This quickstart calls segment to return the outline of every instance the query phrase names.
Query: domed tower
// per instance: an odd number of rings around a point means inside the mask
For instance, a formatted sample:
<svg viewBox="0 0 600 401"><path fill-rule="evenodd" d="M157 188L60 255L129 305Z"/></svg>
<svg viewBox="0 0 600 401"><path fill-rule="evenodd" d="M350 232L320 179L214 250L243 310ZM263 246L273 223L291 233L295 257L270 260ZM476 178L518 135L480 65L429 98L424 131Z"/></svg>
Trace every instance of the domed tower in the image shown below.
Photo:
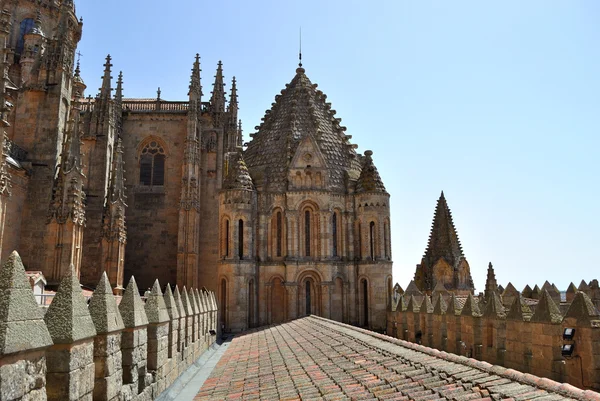
<svg viewBox="0 0 600 401"><path fill-rule="evenodd" d="M391 278L391 259L383 244L385 236L389 240L389 231L384 234L384 221L389 226L388 195L374 166L370 151L365 157L357 156L355 148L327 98L307 76L304 68L299 67L291 82L275 98L244 153L249 173L255 186L257 202L255 237L257 323L261 325L280 322L309 314L314 314L340 321L381 329L385 324L386 290L387 280ZM368 259L361 250L363 233L357 221L370 218L376 222L373 258ZM373 207L373 213L359 209L359 200Z"/></svg>
<svg viewBox="0 0 600 401"><path fill-rule="evenodd" d="M225 166L223 187L219 195L219 254L220 258L218 279L219 283L218 291L220 302L219 308L221 325L226 330L242 330L256 325L256 264L254 251L255 247L254 241L256 206L256 192L242 154L241 149L237 152L228 153Z"/></svg>

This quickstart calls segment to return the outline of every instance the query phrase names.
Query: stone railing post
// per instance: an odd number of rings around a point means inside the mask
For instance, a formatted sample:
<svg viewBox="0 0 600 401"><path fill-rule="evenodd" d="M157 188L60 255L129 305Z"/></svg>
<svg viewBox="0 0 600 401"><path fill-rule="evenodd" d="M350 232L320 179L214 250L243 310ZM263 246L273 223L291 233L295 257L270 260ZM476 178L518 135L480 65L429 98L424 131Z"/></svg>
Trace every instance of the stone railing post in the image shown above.
<svg viewBox="0 0 600 401"><path fill-rule="evenodd" d="M94 401L112 401L117 400L120 393L123 381L121 343L121 335L124 325L109 281L105 272L104 272L90 300L88 309L95 327L97 334L94 340L94 351L95 379L93 395Z"/></svg>
<svg viewBox="0 0 600 401"><path fill-rule="evenodd" d="M194 289L194 298L197 309L198 315L197 335L199 344L199 348L200 354L204 349L205 343L206 337L205 339L203 328L204 324L203 313L204 308L197 289Z"/></svg>
<svg viewBox="0 0 600 401"><path fill-rule="evenodd" d="M177 378L179 374L178 365L180 360L179 351L179 311L170 286L168 284L164 296L164 300L169 318L168 349L168 361L167 361L165 374L167 378L167 387L171 385Z"/></svg>
<svg viewBox="0 0 600 401"><path fill-rule="evenodd" d="M122 334L121 343L121 349L123 357L123 393L128 392L131 394L124 394L125 399L143 392L144 388L148 385L146 376L147 370L147 328L148 322L144 307L144 303L140 297L138 288L134 277L132 276L123 295L119 308L125 328Z"/></svg>
<svg viewBox="0 0 600 401"><path fill-rule="evenodd" d="M168 357L169 337L169 317L159 282L156 280L146 301L145 310L148 321L148 327L147 331L148 337L148 354L147 365L149 373L152 373L154 377L154 382L157 386L157 395L166 389L166 380L165 365Z"/></svg>
<svg viewBox="0 0 600 401"><path fill-rule="evenodd" d="M208 300L206 295L206 291L202 290L197 293L197 294L201 308L201 320L202 324L201 334L206 347L208 347L210 342L208 334L208 328L210 323L210 319L208 309Z"/></svg>
<svg viewBox="0 0 600 401"><path fill-rule="evenodd" d="M94 360L94 339L96 331L73 264L72 263L59 284L57 292L44 317L49 332L54 343L46 352L47 362L47 392L48 400L71 401L91 399L93 394L95 369Z"/></svg>
<svg viewBox="0 0 600 401"><path fill-rule="evenodd" d="M218 306L216 297L214 292L210 291L212 292L209 292L209 297L211 301L212 305L212 325L210 329L211 330L215 333L211 335L212 339L211 340L211 344L216 341L216 334L218 331Z"/></svg>
<svg viewBox="0 0 600 401"><path fill-rule="evenodd" d="M199 356L199 350L201 346L198 335L199 329L199 310L198 305L196 301L195 293L192 287L188 291L188 300L189 300L193 315L193 334L192 332L194 345L193 352L193 360L196 360Z"/></svg>
<svg viewBox="0 0 600 401"><path fill-rule="evenodd" d="M47 328L44 322L42 313L36 302L23 265L20 256L14 250L0 269L0 358L2 365L0 372L0 399L8 401L28 399L33 400L46 399L46 361L45 350L53 344Z"/></svg>

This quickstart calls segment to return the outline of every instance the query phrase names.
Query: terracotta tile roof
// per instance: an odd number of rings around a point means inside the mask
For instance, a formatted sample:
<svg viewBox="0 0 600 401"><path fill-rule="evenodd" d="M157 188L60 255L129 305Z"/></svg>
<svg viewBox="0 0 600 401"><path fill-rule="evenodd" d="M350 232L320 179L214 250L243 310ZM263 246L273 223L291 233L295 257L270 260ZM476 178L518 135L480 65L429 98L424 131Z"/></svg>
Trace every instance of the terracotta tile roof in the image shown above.
<svg viewBox="0 0 600 401"><path fill-rule="evenodd" d="M260 126L250 142L244 156L254 182L257 186L264 185L275 191L284 191L287 179L288 165L302 139L309 135L315 139L328 167L330 187L335 190L344 191L346 171L350 180L357 180L361 170L361 163L353 147L349 142L349 136L345 135L345 128L340 126L340 119L335 118L335 112L326 101L326 97L307 77L303 68L297 68L295 77L276 97L271 109L267 111Z"/></svg>
<svg viewBox="0 0 600 401"><path fill-rule="evenodd" d="M194 400L237 399L255 399L382 400L480 400L505 399L523 400L527 399L560 400L564 399L599 400L600 394L502 367L425 347L318 317L311 316L283 324L250 331L235 338Z"/></svg>

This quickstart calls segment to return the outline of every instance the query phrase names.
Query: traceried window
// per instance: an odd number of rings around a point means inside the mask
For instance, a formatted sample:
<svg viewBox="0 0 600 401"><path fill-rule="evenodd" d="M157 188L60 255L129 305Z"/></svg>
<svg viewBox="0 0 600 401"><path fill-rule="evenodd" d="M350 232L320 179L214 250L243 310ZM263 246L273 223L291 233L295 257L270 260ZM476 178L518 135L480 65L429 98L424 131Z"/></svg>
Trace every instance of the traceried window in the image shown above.
<svg viewBox="0 0 600 401"><path fill-rule="evenodd" d="M16 54L19 55L23 52L25 43L24 40L24 35L30 31L34 26L35 22L34 19L30 18L26 18L20 23L20 27L18 39L15 51Z"/></svg>
<svg viewBox="0 0 600 401"><path fill-rule="evenodd" d="M140 185L156 186L160 186L164 185L165 161L165 153L163 147L156 141L151 141L142 150L140 158Z"/></svg>

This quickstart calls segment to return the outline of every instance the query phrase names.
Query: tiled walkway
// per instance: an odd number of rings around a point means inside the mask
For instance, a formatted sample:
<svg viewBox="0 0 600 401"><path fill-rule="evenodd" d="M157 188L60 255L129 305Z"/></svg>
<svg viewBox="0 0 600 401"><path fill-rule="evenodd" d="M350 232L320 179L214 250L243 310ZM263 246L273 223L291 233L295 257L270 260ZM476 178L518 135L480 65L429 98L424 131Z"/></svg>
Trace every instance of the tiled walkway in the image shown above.
<svg viewBox="0 0 600 401"><path fill-rule="evenodd" d="M366 332L320 318L310 317L249 332L235 338L194 400L232 400L236 399L289 400L299 399L308 400L441 400L512 399L517 400L536 399L540 401L566 399L560 394L550 392L478 369L464 364L453 362L398 345L381 336L375 337Z"/></svg>

